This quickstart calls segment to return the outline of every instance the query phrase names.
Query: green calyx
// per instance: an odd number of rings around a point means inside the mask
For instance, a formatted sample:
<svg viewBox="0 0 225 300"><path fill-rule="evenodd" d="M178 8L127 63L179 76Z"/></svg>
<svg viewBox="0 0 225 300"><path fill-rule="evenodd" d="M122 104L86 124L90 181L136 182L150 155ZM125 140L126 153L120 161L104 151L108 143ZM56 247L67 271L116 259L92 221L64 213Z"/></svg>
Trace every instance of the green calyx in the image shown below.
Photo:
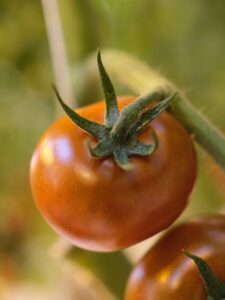
<svg viewBox="0 0 225 300"><path fill-rule="evenodd" d="M188 257L192 259L196 265L203 280L208 295L206 300L225 300L225 284L218 279L208 264L201 258L192 254L188 253L187 251L183 251L184 254Z"/></svg>
<svg viewBox="0 0 225 300"><path fill-rule="evenodd" d="M116 162L123 170L128 170L133 167L128 158L132 155L146 156L154 152L157 147L157 138L155 132L148 127L147 129L149 132L152 142L148 144L143 143L138 139L138 135L147 127L149 123L153 120L162 112L168 108L175 96L174 94L166 98L164 92L160 90L155 92L138 97L134 102L127 106L120 112L119 112L116 94L114 88L102 62L101 57L100 50L98 50L97 57L98 66L105 98L106 108L105 121L103 125L86 119L78 114L68 106L65 103L60 96L55 86L53 88L56 94L58 100L64 110L68 116L73 122L98 140L97 145L92 145L90 141L87 145L92 157L101 158L113 155ZM158 100L157 104L150 108L147 106Z"/></svg>

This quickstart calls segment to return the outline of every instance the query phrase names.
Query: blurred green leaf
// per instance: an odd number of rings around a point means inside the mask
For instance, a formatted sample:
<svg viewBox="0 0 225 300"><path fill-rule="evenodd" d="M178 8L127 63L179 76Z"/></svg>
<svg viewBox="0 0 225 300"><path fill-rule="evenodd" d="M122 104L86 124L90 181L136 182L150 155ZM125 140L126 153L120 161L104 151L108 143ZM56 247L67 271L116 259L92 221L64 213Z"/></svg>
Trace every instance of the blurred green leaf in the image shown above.
<svg viewBox="0 0 225 300"><path fill-rule="evenodd" d="M124 291L127 280L131 270L131 265L127 258L123 254L122 252L105 253L101 253L86 251L75 247L70 249L70 250L67 254L67 258L79 265L87 269L97 276L109 289L119 300L123 300Z"/></svg>

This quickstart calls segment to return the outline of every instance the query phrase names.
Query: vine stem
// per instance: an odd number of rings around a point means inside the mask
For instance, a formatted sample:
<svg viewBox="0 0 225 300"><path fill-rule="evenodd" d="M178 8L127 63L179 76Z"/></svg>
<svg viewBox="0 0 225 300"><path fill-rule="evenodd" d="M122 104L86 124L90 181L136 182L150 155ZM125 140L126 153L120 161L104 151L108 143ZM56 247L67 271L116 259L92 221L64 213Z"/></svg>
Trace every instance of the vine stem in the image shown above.
<svg viewBox="0 0 225 300"><path fill-rule="evenodd" d="M55 83L64 99L66 99L67 105L74 106L73 98L73 94L71 81L68 60L66 52L66 48L64 39L63 34L62 26L59 12L57 0L41 0L42 4L47 33L50 50L51 57L54 76ZM56 111L57 114L57 108Z"/></svg>
<svg viewBox="0 0 225 300"><path fill-rule="evenodd" d="M112 79L116 80L121 84L129 88L133 92L139 95L141 94L154 92L155 90L162 89L168 95L174 92L178 91L178 97L173 103L173 114L193 136L193 137L214 159L223 169L225 172L225 137L188 99L176 86L153 69L138 59L123 52L116 50L109 49L107 50L102 50L102 55L105 66L109 73ZM96 54L92 54L87 60L85 64L85 68L86 72L83 76L92 76L95 81L97 72L96 63Z"/></svg>

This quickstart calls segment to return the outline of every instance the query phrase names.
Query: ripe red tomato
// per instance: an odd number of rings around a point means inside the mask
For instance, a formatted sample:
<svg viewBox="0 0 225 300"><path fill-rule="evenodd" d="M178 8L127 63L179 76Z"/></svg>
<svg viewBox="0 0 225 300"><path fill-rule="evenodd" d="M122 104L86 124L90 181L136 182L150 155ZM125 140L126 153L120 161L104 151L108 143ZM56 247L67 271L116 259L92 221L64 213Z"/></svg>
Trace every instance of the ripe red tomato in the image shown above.
<svg viewBox="0 0 225 300"><path fill-rule="evenodd" d="M126 291L126 300L160 300L164 299L169 300L205 300L207 296L204 286L196 267L192 261L183 254L181 250L184 249L191 253L201 257L211 266L218 278L225 283L225 216L216 214L214 215L206 215L194 218L190 221L176 227L171 230L149 250L143 258L133 270L129 279Z"/></svg>
<svg viewBox="0 0 225 300"><path fill-rule="evenodd" d="M147 238L169 226L175 220L185 207L196 177L196 157L192 141L181 125L169 114L169 113L164 112L149 125L155 130L159 143L157 150L151 155L144 157L131 157L134 166L133 170L125 171L119 168L112 157L101 159L93 159L90 155L86 144L90 136L72 122L65 116L56 121L45 133L38 144L32 158L31 167L31 183L33 195L37 205L47 222L60 234L76 245L90 250L103 251L112 251L127 247ZM105 102L100 102L77 110L80 115L96 122L103 123ZM118 100L120 109L132 102L134 97L120 97ZM141 139L149 142L150 137L146 130L139 135Z"/></svg>

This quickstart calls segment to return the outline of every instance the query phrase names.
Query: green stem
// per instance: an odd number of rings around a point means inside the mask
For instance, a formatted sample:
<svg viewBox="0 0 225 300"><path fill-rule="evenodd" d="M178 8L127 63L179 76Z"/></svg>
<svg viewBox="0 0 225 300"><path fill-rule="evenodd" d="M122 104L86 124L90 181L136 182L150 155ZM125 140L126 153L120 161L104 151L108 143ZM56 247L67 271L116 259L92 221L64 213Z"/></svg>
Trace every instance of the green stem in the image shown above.
<svg viewBox="0 0 225 300"><path fill-rule="evenodd" d="M101 138L105 136L106 132L106 130L104 126L95 122L91 121L88 120L79 115L66 104L62 99L56 87L53 84L53 89L55 93L57 98L64 110L73 122L81 128L86 131L92 135L97 138Z"/></svg>
<svg viewBox="0 0 225 300"><path fill-rule="evenodd" d="M152 93L139 97L129 105L122 109L121 113L119 112L117 100L113 85L103 64L101 58L100 50L98 50L97 59L102 85L105 97L106 109L106 116L104 124L99 124L83 117L78 114L64 102L55 86L52 86L56 94L58 100L63 109L71 120L73 122L81 128L96 138L97 138L98 142L96 146L92 147L90 141L87 145L89 149L90 153L93 157L105 157L112 154L119 167L126 171L130 170L133 166L129 161L129 156L135 154L145 156L151 154L156 148L157 143L154 140L153 144L144 144L137 139L138 133L147 126L149 122L156 118L159 114L167 109L175 95L172 95L163 100L165 92L160 89L155 91ZM158 100L162 100L150 109L148 109L149 104ZM143 112L144 108L148 111Z"/></svg>
<svg viewBox="0 0 225 300"><path fill-rule="evenodd" d="M119 116L119 111L117 102L116 95L113 85L105 69L101 59L101 54L99 49L98 48L97 55L98 67L100 75L106 103L106 111L105 122L107 126L112 127L115 123L117 119Z"/></svg>
<svg viewBox="0 0 225 300"><path fill-rule="evenodd" d="M164 111L174 97L173 96L163 101L162 99L165 97L163 92L159 91L154 91L154 92L137 98L133 103L123 109L111 132L111 137L116 140L122 140L127 138L127 134L129 133L131 128L134 124L146 126L146 121L143 125L144 120L142 116L147 114L145 113L141 116L142 110L157 100L161 100L161 103L154 106L154 111L158 112L155 114L152 109L148 110L149 113L148 118L149 123L155 118L163 111ZM162 110L158 108L162 105Z"/></svg>
<svg viewBox="0 0 225 300"><path fill-rule="evenodd" d="M173 113L176 117L184 126L189 132L193 134L194 139L208 152L221 167L225 170L225 139L223 134L198 110L184 97L181 97L181 101L177 100L174 101Z"/></svg>
<svg viewBox="0 0 225 300"><path fill-rule="evenodd" d="M177 87L141 61L123 52L115 50L104 50L102 53L105 65L111 77L115 79L120 83L129 88L133 92L140 95L160 90L162 90L167 96L178 90L179 98L173 102L173 114L193 136L196 141L208 152L221 167L225 170L225 138L222 134L206 117L201 114L197 108L192 105L188 99L181 93ZM86 68L87 74L84 75L92 74L94 80L96 72L94 63L95 59L94 54L87 59Z"/></svg>

